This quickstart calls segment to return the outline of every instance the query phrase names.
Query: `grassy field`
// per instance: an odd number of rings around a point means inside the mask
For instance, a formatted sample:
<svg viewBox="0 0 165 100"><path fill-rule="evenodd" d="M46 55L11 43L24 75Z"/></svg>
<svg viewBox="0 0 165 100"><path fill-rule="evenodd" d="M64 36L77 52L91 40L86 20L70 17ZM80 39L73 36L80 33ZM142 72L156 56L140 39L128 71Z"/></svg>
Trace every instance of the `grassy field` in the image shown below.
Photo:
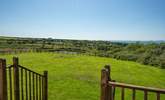
<svg viewBox="0 0 165 100"><path fill-rule="evenodd" d="M51 53L23 53L25 54L11 55L4 55L0 56L0 58L6 58L8 62L6 63L11 64L13 55L14 56L18 56L20 59L20 64L40 73L44 70L48 70L49 76L49 100L99 100L100 90L100 73L101 67L102 69L104 65L109 64L112 66L112 79L114 79L117 81L127 83L131 83L131 84L147 86L161 88L165 88L165 70L163 69L159 69L154 67L142 65L134 62L124 61L117 60L108 58L100 57L87 56L75 55L55 54ZM137 100L143 100L142 97L143 97L142 93L138 93L138 97ZM129 100L130 96L130 92L128 89L127 93L126 100ZM119 97L120 93L117 89L116 100L120 100ZM151 94L149 100L154 100L155 96ZM163 94L161 100L165 100L165 96Z"/></svg>

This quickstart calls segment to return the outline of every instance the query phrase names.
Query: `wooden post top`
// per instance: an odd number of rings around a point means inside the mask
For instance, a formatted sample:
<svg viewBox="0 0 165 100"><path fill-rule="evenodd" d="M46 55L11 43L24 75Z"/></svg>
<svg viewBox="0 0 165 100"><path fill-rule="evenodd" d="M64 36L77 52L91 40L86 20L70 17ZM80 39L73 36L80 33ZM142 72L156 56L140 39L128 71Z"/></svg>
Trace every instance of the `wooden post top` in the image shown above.
<svg viewBox="0 0 165 100"><path fill-rule="evenodd" d="M13 65L18 65L19 64L19 60L18 57L13 57Z"/></svg>

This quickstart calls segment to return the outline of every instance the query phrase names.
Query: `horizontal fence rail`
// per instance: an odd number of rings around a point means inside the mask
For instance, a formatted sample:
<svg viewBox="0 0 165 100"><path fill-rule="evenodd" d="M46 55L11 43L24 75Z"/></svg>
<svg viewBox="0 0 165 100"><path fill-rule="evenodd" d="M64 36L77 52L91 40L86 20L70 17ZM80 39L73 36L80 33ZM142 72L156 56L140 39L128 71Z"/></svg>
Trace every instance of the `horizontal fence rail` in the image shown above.
<svg viewBox="0 0 165 100"><path fill-rule="evenodd" d="M148 87L140 86L128 84L117 82L113 82L109 81L109 85L111 86L120 87L126 88L139 90L153 92L158 92L164 94L165 94L165 89L163 89Z"/></svg>
<svg viewBox="0 0 165 100"><path fill-rule="evenodd" d="M138 100L140 99L137 99L137 90L139 93L139 91L143 93L144 97L143 96L143 100L150 100L149 97L149 93L152 93L156 95L156 96L155 100L161 100L161 95L164 94L165 96L165 89L154 88L148 87L140 86L129 84L122 83L118 82L116 82L113 80L112 80L110 76L111 74L110 72L111 70L109 65L106 65L104 69L101 70L101 96L100 100L115 100L116 88L119 88L120 90L120 99L116 99L119 100L125 100L126 91L126 89L128 89L132 91L130 97L131 95L131 99L128 100ZM126 99L127 100L129 99Z"/></svg>
<svg viewBox="0 0 165 100"><path fill-rule="evenodd" d="M0 100L48 100L48 72L46 71L44 71L43 75L33 71L27 68L20 65L17 57L14 57L13 60L13 64L7 67L6 66L6 62L4 59L0 59ZM1 73L2 72L4 73ZM2 87L4 88L1 88Z"/></svg>

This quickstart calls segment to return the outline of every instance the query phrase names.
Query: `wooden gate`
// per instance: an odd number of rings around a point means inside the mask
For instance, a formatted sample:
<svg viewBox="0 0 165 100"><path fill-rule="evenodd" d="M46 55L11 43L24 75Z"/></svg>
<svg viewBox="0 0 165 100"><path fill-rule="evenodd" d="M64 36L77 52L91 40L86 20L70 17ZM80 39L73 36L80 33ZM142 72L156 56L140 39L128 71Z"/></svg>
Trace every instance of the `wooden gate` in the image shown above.
<svg viewBox="0 0 165 100"><path fill-rule="evenodd" d="M114 80L112 80L110 76L111 76L110 70L111 72L111 70L109 65L106 65L105 68L104 67L101 71L101 95L100 100L115 100L115 90L116 88L120 88L121 89L120 91L121 95L120 96L120 100L125 100L125 90L127 89L132 90L131 98L130 100L140 100L138 99L137 99L136 92L136 91L140 91L143 92L144 96L143 98L145 98L142 100L149 100L148 95L148 94L152 92L152 94L153 92L156 96L155 100L160 100L161 98L161 96L159 95L164 94L165 96L165 89L162 89L147 87L134 85L122 83L117 82Z"/></svg>
<svg viewBox="0 0 165 100"><path fill-rule="evenodd" d="M33 71L27 68L20 65L17 57L14 57L13 60L13 64L9 66L6 66L6 60L4 59L0 59L0 100L48 100L48 72L46 71L44 71L43 75Z"/></svg>

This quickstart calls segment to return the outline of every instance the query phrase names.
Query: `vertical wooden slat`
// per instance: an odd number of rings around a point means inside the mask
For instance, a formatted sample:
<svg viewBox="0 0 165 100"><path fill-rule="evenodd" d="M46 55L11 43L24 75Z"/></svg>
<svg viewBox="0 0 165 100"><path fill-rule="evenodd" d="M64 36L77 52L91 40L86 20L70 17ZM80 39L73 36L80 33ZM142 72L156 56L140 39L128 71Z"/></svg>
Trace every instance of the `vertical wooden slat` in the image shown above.
<svg viewBox="0 0 165 100"><path fill-rule="evenodd" d="M0 100L7 100L7 83L6 70L6 60L4 59L0 59Z"/></svg>
<svg viewBox="0 0 165 100"><path fill-rule="evenodd" d="M112 86L112 91L113 89L112 94L113 95L112 98L113 96L112 100L115 100L115 95L116 87L114 86ZM115 80L111 80L114 82L115 82Z"/></svg>
<svg viewBox="0 0 165 100"><path fill-rule="evenodd" d="M39 100L41 100L41 76L39 76Z"/></svg>
<svg viewBox="0 0 165 100"><path fill-rule="evenodd" d="M20 92L19 89L20 91L19 82L19 71L18 62L18 58L16 57L13 58L14 74L14 94L15 100L20 100Z"/></svg>
<svg viewBox="0 0 165 100"><path fill-rule="evenodd" d="M31 94L31 72L29 70L29 99L31 100L32 99Z"/></svg>
<svg viewBox="0 0 165 100"><path fill-rule="evenodd" d="M38 75L36 75L36 100L38 100Z"/></svg>
<svg viewBox="0 0 165 100"><path fill-rule="evenodd" d="M147 94L148 96L148 94L146 90L144 92L144 100L147 100L148 98Z"/></svg>
<svg viewBox="0 0 165 100"><path fill-rule="evenodd" d="M48 71L44 71L44 85L43 83L44 87L44 95L43 93L44 97L44 100L48 100Z"/></svg>
<svg viewBox="0 0 165 100"><path fill-rule="evenodd" d="M125 90L123 86L121 89L121 100L124 100L125 92Z"/></svg>
<svg viewBox="0 0 165 100"><path fill-rule="evenodd" d="M157 100L160 100L160 93L157 93Z"/></svg>
<svg viewBox="0 0 165 100"><path fill-rule="evenodd" d="M13 92L12 85L12 81L11 68L13 67L10 67L9 70L9 83L10 81L9 86L10 96L10 100L14 99L13 98Z"/></svg>
<svg viewBox="0 0 165 100"><path fill-rule="evenodd" d="M115 86L110 87L112 88L112 93L111 100L115 100Z"/></svg>
<svg viewBox="0 0 165 100"><path fill-rule="evenodd" d="M42 100L44 100L45 96L44 95L44 77L42 76L41 80L42 78Z"/></svg>
<svg viewBox="0 0 165 100"><path fill-rule="evenodd" d="M23 78L23 69L21 67L21 88L22 100L24 100L24 91Z"/></svg>
<svg viewBox="0 0 165 100"><path fill-rule="evenodd" d="M136 94L136 92L134 88L132 91L132 100L135 100Z"/></svg>
<svg viewBox="0 0 165 100"><path fill-rule="evenodd" d="M26 94L26 100L28 100L28 81L27 78L28 80L27 74L27 70L25 70L25 82Z"/></svg>
<svg viewBox="0 0 165 100"><path fill-rule="evenodd" d="M35 100L35 85L34 80L35 82L34 78L34 76L35 78L34 73L32 73L32 77L33 89L33 100Z"/></svg>
<svg viewBox="0 0 165 100"><path fill-rule="evenodd" d="M107 100L113 100L113 88L112 90L113 87L108 85L107 88Z"/></svg>

